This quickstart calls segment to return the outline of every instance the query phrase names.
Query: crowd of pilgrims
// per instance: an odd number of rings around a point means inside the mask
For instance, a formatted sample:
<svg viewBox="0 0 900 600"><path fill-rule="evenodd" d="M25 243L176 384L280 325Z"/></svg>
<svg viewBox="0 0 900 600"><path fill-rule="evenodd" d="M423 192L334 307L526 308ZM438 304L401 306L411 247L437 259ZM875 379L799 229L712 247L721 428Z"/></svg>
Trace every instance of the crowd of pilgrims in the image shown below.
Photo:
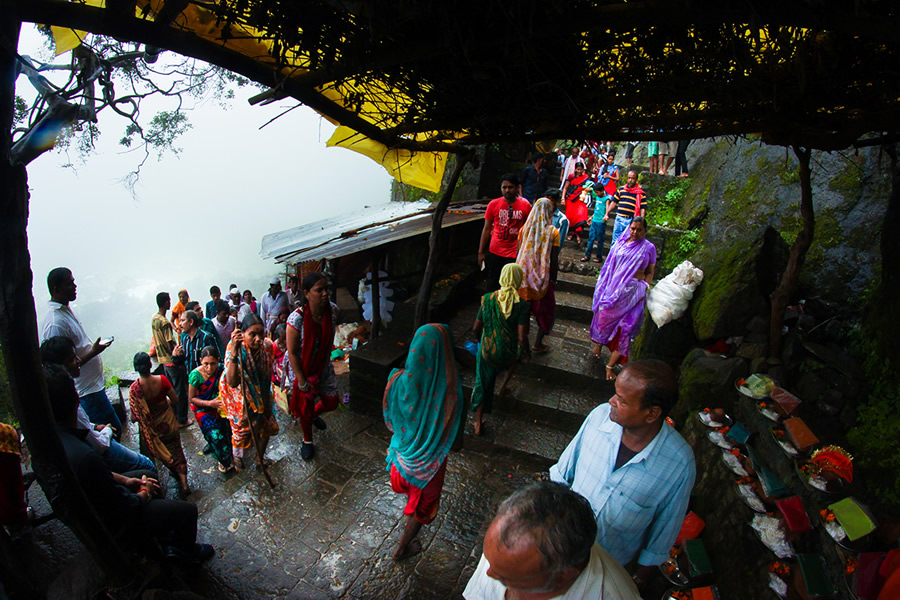
<svg viewBox="0 0 900 600"><path fill-rule="evenodd" d="M574 149L561 163L561 189L548 186L542 155L535 155L519 178L514 173L501 176L501 196L488 203L477 259L486 272L486 287L471 333L477 341L476 378L470 402L464 399L452 334L446 325L430 323L415 331L404 368L392 370L383 394L384 421L393 434L385 461L393 491L407 495L404 524L393 555L398 561L422 550L418 530L437 516L449 451L461 449L467 410L475 411L474 434L481 435L499 374L526 367L532 353L549 352L543 338L553 329L559 248L568 239L589 238L584 260L591 260L593 243L599 243L594 261L600 261L607 221L614 220L613 242L597 281L590 327L594 357L601 360L601 345L610 348L606 378L616 380L616 394L599 414L602 429L617 423L619 435L611 449L618 470L639 455L648 462L669 443L667 472L648 484L630 480L630 494L657 494L672 514L659 522L643 520L617 531L606 510L626 520L618 501L593 495L613 484L595 479L614 476L591 467L576 473L576 467L593 459L578 454L592 432L583 426L550 475L557 483L539 483L518 492L502 504L485 538L484 556L465 592L465 598L501 598L508 591L524 598L635 598L645 570L663 561L683 516L694 475L693 459L684 441L662 423L677 394L673 373L665 365L641 361L627 364L629 342L640 325L647 288L653 276L657 250L646 238L647 198L630 169L621 185L613 154L597 146ZM119 443L122 426L105 393L100 355L112 341L90 338L68 304L77 298L74 275L62 266L48 274L49 310L41 326L41 353L51 406L69 461L99 513L115 515L129 535L144 531L159 541L168 557L196 564L214 555L210 545L196 543L197 507L186 501L161 499L154 458L172 474L183 497L190 493L180 430L196 423L208 445L203 451L224 475L247 468L250 457L264 467L268 440L280 431L272 408L279 405L303 431L300 459L314 459L314 430L328 427L322 416L338 406L338 385L330 354L339 317L322 273L288 278L286 291L275 276L261 300L231 284L226 299L215 285L205 306L181 289L174 307L167 291L157 294L149 352L133 356L137 376L129 391L130 417L139 424L140 453ZM529 342L530 315L539 327L533 344ZM643 393L652 384L656 390L651 401ZM555 538L551 548L540 542L546 535ZM620 564L631 563L632 577Z"/></svg>

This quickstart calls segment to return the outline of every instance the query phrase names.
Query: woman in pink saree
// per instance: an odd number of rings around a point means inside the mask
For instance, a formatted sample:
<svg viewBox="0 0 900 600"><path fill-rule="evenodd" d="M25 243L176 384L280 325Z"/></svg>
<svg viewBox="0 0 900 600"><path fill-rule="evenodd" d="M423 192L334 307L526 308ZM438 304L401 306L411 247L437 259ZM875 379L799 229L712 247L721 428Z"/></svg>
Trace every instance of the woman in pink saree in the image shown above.
<svg viewBox="0 0 900 600"><path fill-rule="evenodd" d="M610 250L597 281L592 303L593 317L590 329L590 335L594 345L592 352L599 359L601 346L607 346L612 353L606 365L606 379L611 380L616 378L616 364L626 363L631 340L639 330L642 323L647 292L654 273L657 252L655 246L646 239L646 220L642 217L635 217L630 225L628 237L622 234Z"/></svg>

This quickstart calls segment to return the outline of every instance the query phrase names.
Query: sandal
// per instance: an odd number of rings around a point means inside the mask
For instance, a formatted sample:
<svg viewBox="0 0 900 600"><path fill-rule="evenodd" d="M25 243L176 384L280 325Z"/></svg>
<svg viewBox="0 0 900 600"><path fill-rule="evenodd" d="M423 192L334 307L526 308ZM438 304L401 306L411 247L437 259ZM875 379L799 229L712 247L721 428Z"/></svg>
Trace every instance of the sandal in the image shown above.
<svg viewBox="0 0 900 600"><path fill-rule="evenodd" d="M587 256L580 258L580 262L588 262L590 260L588 256Z"/></svg>
<svg viewBox="0 0 900 600"><path fill-rule="evenodd" d="M536 346L532 346L532 352L536 354L543 354L547 353L550 349L546 346L542 346L538 347Z"/></svg>
<svg viewBox="0 0 900 600"><path fill-rule="evenodd" d="M600 263L602 262L601 259L597 258L593 259L593 262L596 263Z"/></svg>

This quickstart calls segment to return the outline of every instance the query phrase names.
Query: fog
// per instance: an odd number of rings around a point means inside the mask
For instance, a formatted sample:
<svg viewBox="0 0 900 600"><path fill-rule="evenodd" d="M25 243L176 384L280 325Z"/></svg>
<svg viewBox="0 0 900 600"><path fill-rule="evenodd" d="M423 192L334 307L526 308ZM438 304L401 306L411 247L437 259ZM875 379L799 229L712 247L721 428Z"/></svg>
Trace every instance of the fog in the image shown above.
<svg viewBox="0 0 900 600"><path fill-rule="evenodd" d="M324 147L334 127L310 109L299 107L260 130L262 125L292 105L284 102L253 108L245 100L260 90L249 88L236 91L237 97L224 108L212 101L187 106L192 129L176 141L180 155L151 156L142 168L135 198L122 180L143 159L143 151L129 151L118 144L126 121L106 111L100 114L97 151L82 160L74 153L49 151L28 165L29 201L28 242L34 276L33 289L38 320L42 323L49 298L45 277L52 267L67 266L74 272L79 298L71 305L91 337L115 335L116 341L103 355L105 365L114 371L129 367L134 352L149 347L151 315L156 311L155 294L168 290L174 299L178 289L184 288L204 306L212 284L225 290L232 282L261 298L271 275L284 272L284 266L258 256L263 235L389 201L390 176L373 161L346 149ZM23 27L19 53L48 56L32 27ZM17 93L29 99L34 94L26 78L18 78ZM156 102L141 111L172 107ZM68 62L66 54L54 62Z"/></svg>

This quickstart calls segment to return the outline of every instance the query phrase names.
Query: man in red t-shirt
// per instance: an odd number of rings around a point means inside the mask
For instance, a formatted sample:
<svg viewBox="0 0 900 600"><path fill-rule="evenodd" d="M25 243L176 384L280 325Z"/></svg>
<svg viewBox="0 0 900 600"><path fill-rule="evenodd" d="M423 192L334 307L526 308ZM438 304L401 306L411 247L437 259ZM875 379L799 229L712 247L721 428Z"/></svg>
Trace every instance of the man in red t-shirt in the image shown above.
<svg viewBox="0 0 900 600"><path fill-rule="evenodd" d="M487 291L492 292L499 289L499 279L502 268L507 264L515 261L518 247L518 235L528 216L531 206L527 200L517 196L519 181L515 174L510 173L501 176L501 197L492 200L488 205L485 215L485 222L480 241L478 253L479 268L485 268L487 277Z"/></svg>

